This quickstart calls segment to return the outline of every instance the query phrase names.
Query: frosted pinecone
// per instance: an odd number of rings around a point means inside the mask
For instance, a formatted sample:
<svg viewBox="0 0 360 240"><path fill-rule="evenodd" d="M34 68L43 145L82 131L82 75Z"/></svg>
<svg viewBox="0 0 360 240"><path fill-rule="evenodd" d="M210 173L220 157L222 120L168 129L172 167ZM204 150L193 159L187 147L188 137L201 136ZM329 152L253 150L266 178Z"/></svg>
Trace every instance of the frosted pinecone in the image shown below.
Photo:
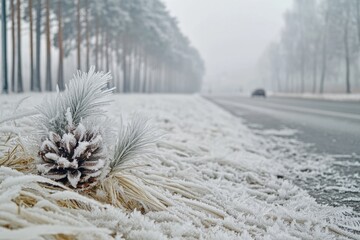
<svg viewBox="0 0 360 240"><path fill-rule="evenodd" d="M39 173L45 177L62 183L72 188L81 189L86 189L96 184L103 174L104 171L107 167L106 152L103 143L102 137L99 131L88 131L81 123L76 128L67 126L67 132L61 136L53 132L49 133L48 138L43 141L40 148L39 154L41 161L37 166Z"/></svg>

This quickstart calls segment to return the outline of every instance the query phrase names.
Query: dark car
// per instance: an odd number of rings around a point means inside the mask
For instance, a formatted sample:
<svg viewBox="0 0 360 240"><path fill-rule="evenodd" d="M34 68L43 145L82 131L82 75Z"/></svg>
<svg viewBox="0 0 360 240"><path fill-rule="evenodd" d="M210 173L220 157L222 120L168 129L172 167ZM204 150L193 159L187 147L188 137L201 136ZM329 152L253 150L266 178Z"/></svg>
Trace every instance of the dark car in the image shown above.
<svg viewBox="0 0 360 240"><path fill-rule="evenodd" d="M254 97L266 97L266 93L264 89L257 89L253 91L251 96Z"/></svg>

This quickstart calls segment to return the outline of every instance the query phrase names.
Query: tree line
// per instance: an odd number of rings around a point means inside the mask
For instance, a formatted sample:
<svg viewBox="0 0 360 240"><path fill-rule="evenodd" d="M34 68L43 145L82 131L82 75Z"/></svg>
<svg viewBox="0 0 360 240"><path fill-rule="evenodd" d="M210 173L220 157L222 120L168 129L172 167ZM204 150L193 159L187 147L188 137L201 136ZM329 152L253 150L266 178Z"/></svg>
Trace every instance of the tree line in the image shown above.
<svg viewBox="0 0 360 240"><path fill-rule="evenodd" d="M73 69L69 66L65 66L64 61L68 58L74 58L77 69L88 71L90 65L95 65L98 70L111 71L114 77L110 85L116 87L118 92L194 92L200 90L204 69L204 64L198 52L180 30L176 19L170 15L165 5L159 0L14 0L2 0L2 62L3 70L2 89L4 93L24 91L24 81L30 81L30 90L35 92L46 91L53 91L58 86L59 90L64 90L66 82L64 78L67 68ZM23 79L23 62L25 57L29 59L29 78ZM29 34L27 43L21 38L25 27ZM29 56L24 55L22 50L23 46L29 46ZM57 63L57 75L53 75L53 61ZM11 40L11 48L7 49L7 38ZM8 61L6 50L10 51L10 58ZM52 56L55 48L57 57ZM45 66L41 66L41 61L45 62ZM45 80L41 80L44 71ZM7 68L11 68L8 75Z"/></svg>
<svg viewBox="0 0 360 240"><path fill-rule="evenodd" d="M294 0L292 9L286 12L284 18L285 24L279 41L271 43L262 57L259 62L259 68L262 73L261 77L263 81L268 83L273 90L280 92L297 92L301 93L310 92L314 93L335 92L342 92L349 93L360 90L360 18L360 0Z"/></svg>

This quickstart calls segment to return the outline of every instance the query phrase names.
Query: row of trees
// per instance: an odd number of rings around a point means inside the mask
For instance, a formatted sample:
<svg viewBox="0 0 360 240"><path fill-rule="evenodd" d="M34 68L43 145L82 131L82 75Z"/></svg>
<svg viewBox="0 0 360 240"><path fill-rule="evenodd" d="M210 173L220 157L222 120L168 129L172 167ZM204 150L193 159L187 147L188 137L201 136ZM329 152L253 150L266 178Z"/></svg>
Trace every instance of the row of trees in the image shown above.
<svg viewBox="0 0 360 240"><path fill-rule="evenodd" d="M285 26L282 31L281 40L270 45L260 61L259 66L262 70L263 74L261 77L271 83L273 89L277 91L286 92L315 92L323 93L326 91L350 93L360 88L360 63L359 59L360 41L360 0L294 0L293 8L285 14Z"/></svg>
<svg viewBox="0 0 360 240"><path fill-rule="evenodd" d="M77 69L86 70L92 65L101 70L113 72L114 79L111 84L116 87L117 91L126 92L193 92L199 90L204 72L204 64L196 49L191 46L189 41L181 32L175 18L171 17L163 3L159 0L11 0L2 0L2 19L3 29L2 33L3 49L3 92L24 92L22 68L24 57L29 58L29 78L31 91L53 91L58 84L59 89L63 90L66 82L64 77L67 70L73 71L71 64L76 64ZM10 31L11 47L11 73L8 81L6 51L7 27ZM23 42L22 36L25 28L29 32L28 43ZM57 61L57 76L53 76L52 62ZM21 49L25 46L29 46L29 56L24 56ZM46 63L43 70L42 61ZM44 80L40 80L42 76L46 76ZM54 60L54 50L57 56ZM69 64L65 64L70 58ZM44 71L46 75L40 74ZM40 58L45 55L45 59Z"/></svg>

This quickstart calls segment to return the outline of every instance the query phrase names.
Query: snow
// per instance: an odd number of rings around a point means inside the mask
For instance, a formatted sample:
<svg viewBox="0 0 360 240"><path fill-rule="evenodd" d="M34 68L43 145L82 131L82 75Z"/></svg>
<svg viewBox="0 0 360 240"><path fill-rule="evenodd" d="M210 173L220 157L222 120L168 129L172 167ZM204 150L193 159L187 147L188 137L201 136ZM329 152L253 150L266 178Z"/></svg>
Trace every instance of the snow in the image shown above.
<svg viewBox="0 0 360 240"><path fill-rule="evenodd" d="M301 94L297 93L274 93L271 95L279 97L292 97L296 98L315 99L329 100L336 101L360 101L360 95L359 93L345 94L329 93L319 94L305 93Z"/></svg>
<svg viewBox="0 0 360 240"><path fill-rule="evenodd" d="M299 133L299 131L295 129L284 128L282 129L276 130L272 129L258 130L259 131L253 130L256 132L258 132L263 135L281 136L286 137L286 136L290 137L295 135Z"/></svg>
<svg viewBox="0 0 360 240"><path fill-rule="evenodd" d="M275 239L359 239L360 220L350 208L320 205L305 191L294 185L293 181L295 177L304 178L321 171L327 167L325 158L314 162L312 156L305 157L300 161L290 156L301 155L302 146L290 137L297 132L286 128L278 132L270 130L263 133L249 129L240 119L233 116L199 96L181 95L114 95L112 104L107 108L109 116L116 126L122 126L121 119L125 121L135 114L145 116L150 119L153 127L165 134L156 146L155 154L137 160L134 167L124 170L124 174L128 175L145 186L148 193L168 206L163 210L150 210L144 214L135 210L131 212L122 207L107 205L68 189L64 191L44 188L38 183L48 183L52 181L39 176L26 175L5 167L0 167L0 239L39 239L60 233L72 235L79 239ZM12 107L23 95L12 96L0 96L1 112L11 111ZM34 130L32 124L27 118L17 122L17 130L23 139ZM34 93L30 98L20 106L20 111L31 111L34 104L41 102L42 96ZM36 199L36 205L19 207L15 200L21 195ZM75 200L82 203L81 208L69 208L56 204L58 202ZM17 228L10 230L3 227L11 223L16 223ZM302 169L312 169L308 173Z"/></svg>

